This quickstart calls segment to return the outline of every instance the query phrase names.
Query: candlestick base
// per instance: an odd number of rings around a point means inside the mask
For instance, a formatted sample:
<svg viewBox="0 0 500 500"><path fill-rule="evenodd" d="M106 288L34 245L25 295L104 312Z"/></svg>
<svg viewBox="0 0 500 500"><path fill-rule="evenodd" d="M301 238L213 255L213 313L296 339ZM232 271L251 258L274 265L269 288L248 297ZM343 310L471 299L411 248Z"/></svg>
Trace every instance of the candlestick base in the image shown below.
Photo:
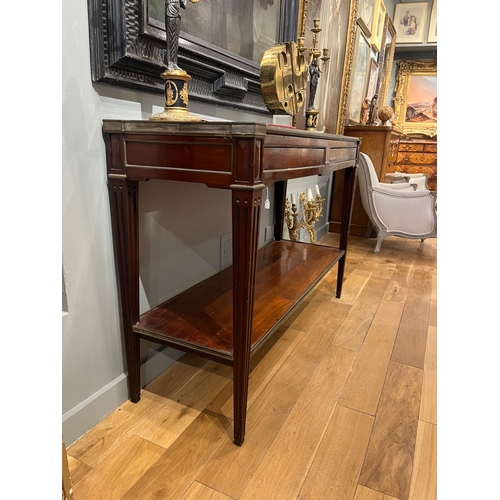
<svg viewBox="0 0 500 500"><path fill-rule="evenodd" d="M160 75L165 81L165 110L152 116L148 120L180 122L202 122L201 118L191 114L188 110L188 81L192 78L183 70L167 70Z"/></svg>
<svg viewBox="0 0 500 500"><path fill-rule="evenodd" d="M313 108L310 108L306 110L306 124L305 129L309 131L315 131L317 130L318 120L319 110L317 110Z"/></svg>
<svg viewBox="0 0 500 500"><path fill-rule="evenodd" d="M184 122L199 122L203 121L201 118L192 114L186 109L179 108L175 109L169 108L165 108L164 111L151 116L149 120L153 121L156 120L161 121Z"/></svg>

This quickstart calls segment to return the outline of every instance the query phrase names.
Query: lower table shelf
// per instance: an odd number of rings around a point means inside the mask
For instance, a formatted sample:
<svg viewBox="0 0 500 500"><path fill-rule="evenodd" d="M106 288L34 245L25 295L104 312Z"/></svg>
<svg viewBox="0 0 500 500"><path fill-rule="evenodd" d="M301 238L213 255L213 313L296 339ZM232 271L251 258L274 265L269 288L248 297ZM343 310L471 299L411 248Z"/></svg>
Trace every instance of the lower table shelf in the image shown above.
<svg viewBox="0 0 500 500"><path fill-rule="evenodd" d="M189 352L193 352L232 366L233 356L233 313L232 268L231 266L145 313L141 315L133 330L142 338L151 340ZM276 329L289 317L305 296L336 262L344 255L344 251L331 247L293 242L283 240L270 243L259 251L256 276L253 324L251 344L251 353L255 352Z"/></svg>

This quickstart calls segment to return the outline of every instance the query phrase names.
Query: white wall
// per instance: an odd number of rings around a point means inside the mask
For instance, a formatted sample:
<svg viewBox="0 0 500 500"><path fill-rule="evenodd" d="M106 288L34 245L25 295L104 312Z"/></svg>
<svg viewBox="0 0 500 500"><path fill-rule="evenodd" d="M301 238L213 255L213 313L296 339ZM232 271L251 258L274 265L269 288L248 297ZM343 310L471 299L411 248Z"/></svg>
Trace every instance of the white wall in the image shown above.
<svg viewBox="0 0 500 500"><path fill-rule="evenodd" d="M62 21L62 249L64 283L66 291L67 309L62 318L62 396L63 432L68 446L128 398L126 370L121 334L117 278L115 270L106 178L105 152L101 129L102 119L144 119L163 109L162 97L91 83L87 11L86 0L63 2ZM140 308L143 312L219 270L221 245L231 231L230 191L210 189L203 185L151 181L139 184L140 246ZM143 384L153 378L182 354L169 348L158 353L158 346L143 342L142 355L144 362L142 377ZM223 119L271 122L271 116L240 112L191 101L190 111ZM273 224L273 189L269 188L271 210L262 210L261 231L261 246L264 242L264 228Z"/></svg>

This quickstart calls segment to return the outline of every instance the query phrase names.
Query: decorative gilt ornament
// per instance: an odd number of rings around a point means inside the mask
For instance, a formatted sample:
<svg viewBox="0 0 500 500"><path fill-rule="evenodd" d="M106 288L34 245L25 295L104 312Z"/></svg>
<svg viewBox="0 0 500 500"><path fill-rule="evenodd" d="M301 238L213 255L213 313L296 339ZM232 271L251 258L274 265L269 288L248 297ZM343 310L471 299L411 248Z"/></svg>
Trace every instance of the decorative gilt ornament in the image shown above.
<svg viewBox="0 0 500 500"><path fill-rule="evenodd" d="M184 85L180 93L180 97L183 103L187 106L188 104L188 87L187 83L184 83Z"/></svg>
<svg viewBox="0 0 500 500"><path fill-rule="evenodd" d="M172 81L168 79L165 83L165 101L166 105L170 107L171 106L177 101L178 91L176 84Z"/></svg>
<svg viewBox="0 0 500 500"><path fill-rule="evenodd" d="M306 66L304 55L299 52L296 42L287 42L282 44L276 44L265 52L261 62L260 71L260 80L264 101L268 110L272 112L279 111L284 111L290 115L296 116L299 110L304 104L306 94L307 76L307 64Z"/></svg>

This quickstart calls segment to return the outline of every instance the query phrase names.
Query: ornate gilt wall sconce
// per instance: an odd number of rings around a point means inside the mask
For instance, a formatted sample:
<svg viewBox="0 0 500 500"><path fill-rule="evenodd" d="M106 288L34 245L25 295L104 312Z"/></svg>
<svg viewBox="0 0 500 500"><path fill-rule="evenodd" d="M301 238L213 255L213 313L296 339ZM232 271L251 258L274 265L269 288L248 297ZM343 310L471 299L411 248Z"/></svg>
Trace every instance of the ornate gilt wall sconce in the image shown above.
<svg viewBox="0 0 500 500"><path fill-rule="evenodd" d="M284 215L286 224L289 232L290 241L298 241L299 229L303 227L308 230L311 244L315 244L315 237L314 228L315 224L322 215L322 207L324 199L322 199L317 184L316 186L316 201L314 200L311 189L308 189L308 199L303 191L300 194L300 202L302 206L303 217L301 222L298 221L300 217L296 203L295 194L291 194L292 204L286 197Z"/></svg>

